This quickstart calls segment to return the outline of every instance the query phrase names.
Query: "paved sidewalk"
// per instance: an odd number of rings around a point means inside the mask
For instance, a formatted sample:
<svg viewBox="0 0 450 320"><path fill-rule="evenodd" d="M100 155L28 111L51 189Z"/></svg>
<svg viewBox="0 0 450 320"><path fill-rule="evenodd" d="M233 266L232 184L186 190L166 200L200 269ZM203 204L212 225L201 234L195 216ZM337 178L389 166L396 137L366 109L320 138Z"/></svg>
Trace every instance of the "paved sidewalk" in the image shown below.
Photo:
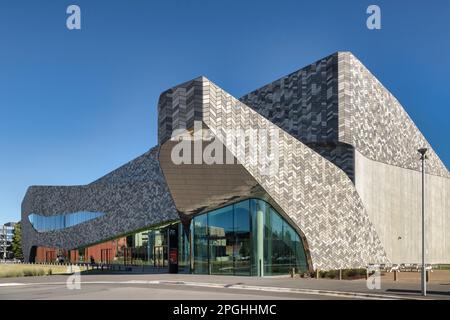
<svg viewBox="0 0 450 320"><path fill-rule="evenodd" d="M381 280L381 290L368 290L365 280L340 280L318 279L308 279L284 277L268 277L260 278L254 277L218 276L182 274L87 274L81 276L81 282L87 285L91 283L100 283L112 285L131 284L141 285L146 284L172 286L223 288L230 289L271 291L276 292L280 290L290 290L300 293L309 292L319 294L329 292L339 292L347 295L356 293L364 295L382 295L388 298L396 297L409 298L420 298L420 283L410 283L395 282L388 280ZM31 284L64 284L68 277L56 275L44 277L0 278L0 286L1 290L7 290L6 284L10 283L18 285L22 283ZM428 299L450 299L450 281L439 283L433 283L428 285Z"/></svg>

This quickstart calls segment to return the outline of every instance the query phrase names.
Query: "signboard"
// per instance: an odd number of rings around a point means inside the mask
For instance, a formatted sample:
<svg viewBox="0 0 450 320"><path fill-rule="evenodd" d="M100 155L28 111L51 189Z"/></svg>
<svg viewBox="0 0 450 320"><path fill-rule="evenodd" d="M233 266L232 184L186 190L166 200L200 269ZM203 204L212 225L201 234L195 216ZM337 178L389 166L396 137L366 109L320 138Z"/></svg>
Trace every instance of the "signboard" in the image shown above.
<svg viewBox="0 0 450 320"><path fill-rule="evenodd" d="M169 273L178 273L178 225L173 225L168 228L169 250Z"/></svg>

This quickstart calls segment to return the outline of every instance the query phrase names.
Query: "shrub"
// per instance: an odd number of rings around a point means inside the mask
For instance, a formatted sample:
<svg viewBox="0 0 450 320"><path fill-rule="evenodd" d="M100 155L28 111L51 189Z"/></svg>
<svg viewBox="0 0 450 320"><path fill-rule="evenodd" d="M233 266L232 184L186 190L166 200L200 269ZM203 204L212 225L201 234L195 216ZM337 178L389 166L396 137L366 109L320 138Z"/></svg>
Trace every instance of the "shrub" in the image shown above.
<svg viewBox="0 0 450 320"><path fill-rule="evenodd" d="M24 269L23 270L23 276L41 276L45 275L45 270L41 268L26 268Z"/></svg>
<svg viewBox="0 0 450 320"><path fill-rule="evenodd" d="M346 269L342 271L342 277L345 278L349 278L354 277L358 275L358 273L356 269Z"/></svg>
<svg viewBox="0 0 450 320"><path fill-rule="evenodd" d="M366 269L362 268L357 268L359 269L343 269L342 272L342 278L344 279L348 279L365 277L367 272Z"/></svg>
<svg viewBox="0 0 450 320"><path fill-rule="evenodd" d="M327 272L326 277L332 279L338 278L339 276L339 271L337 270L331 270Z"/></svg>
<svg viewBox="0 0 450 320"><path fill-rule="evenodd" d="M7 278L10 277L22 277L23 275L23 274L22 270L8 270L0 273L0 278L3 277Z"/></svg>
<svg viewBox="0 0 450 320"><path fill-rule="evenodd" d="M34 274L34 270L30 268L25 268L27 269L23 269L23 276L33 276Z"/></svg>
<svg viewBox="0 0 450 320"><path fill-rule="evenodd" d="M366 269L360 268L362 269L342 269L342 279L348 279L365 277L366 273ZM321 278L338 279L340 270L331 270L325 271L321 270L320 272L319 270L319 278ZM316 277L316 273L314 273L312 277Z"/></svg>

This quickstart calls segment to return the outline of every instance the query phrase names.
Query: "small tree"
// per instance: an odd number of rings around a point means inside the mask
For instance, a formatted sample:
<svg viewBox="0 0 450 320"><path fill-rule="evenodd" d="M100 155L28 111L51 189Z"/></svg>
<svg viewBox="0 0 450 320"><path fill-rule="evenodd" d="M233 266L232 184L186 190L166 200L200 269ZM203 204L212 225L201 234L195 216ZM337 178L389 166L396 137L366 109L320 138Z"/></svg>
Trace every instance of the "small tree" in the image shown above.
<svg viewBox="0 0 450 320"><path fill-rule="evenodd" d="M14 257L15 258L21 260L23 259L22 245L21 238L21 227L20 222L19 222L15 224L13 233L12 242L12 250Z"/></svg>

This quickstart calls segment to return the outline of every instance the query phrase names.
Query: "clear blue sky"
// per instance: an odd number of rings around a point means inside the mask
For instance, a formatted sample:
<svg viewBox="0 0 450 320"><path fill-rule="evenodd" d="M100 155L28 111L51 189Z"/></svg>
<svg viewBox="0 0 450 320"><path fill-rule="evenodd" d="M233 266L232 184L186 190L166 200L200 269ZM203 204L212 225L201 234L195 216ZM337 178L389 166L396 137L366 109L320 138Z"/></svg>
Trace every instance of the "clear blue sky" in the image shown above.
<svg viewBox="0 0 450 320"><path fill-rule="evenodd" d="M446 165L450 165L450 0L422 1L319 1L182 0L176 1L100 0L44 1L0 0L0 223L20 219L21 201L29 185L67 185L88 183L143 153L157 143L157 98L163 90L203 74L236 97L336 51L352 51L400 101ZM82 13L82 31L69 31L66 27L66 7L71 4L80 5ZM379 4L382 14L382 30L372 32L366 28L366 7L371 4Z"/></svg>

